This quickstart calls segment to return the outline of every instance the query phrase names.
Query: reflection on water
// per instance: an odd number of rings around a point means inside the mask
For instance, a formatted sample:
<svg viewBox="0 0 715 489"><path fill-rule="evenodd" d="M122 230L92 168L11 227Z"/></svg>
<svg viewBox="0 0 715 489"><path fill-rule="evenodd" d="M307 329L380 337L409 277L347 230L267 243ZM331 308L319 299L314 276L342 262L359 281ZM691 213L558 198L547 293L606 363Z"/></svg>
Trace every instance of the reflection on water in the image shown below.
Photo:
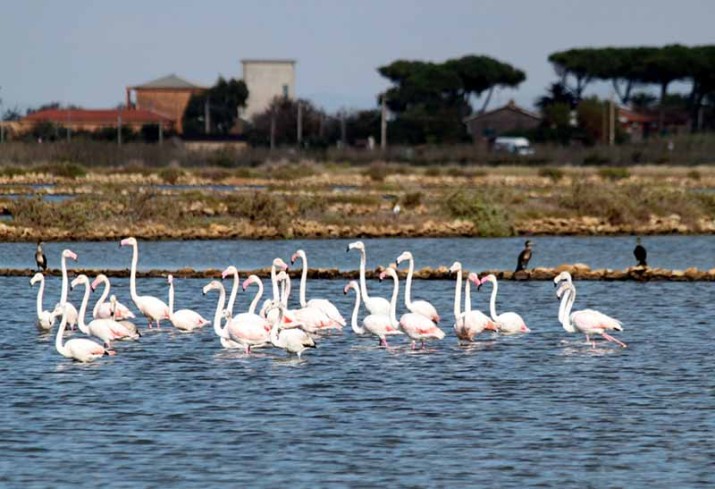
<svg viewBox="0 0 715 489"><path fill-rule="evenodd" d="M712 318L715 312L710 283L580 283L576 308L595 308L621 319L626 330L618 336L630 345L626 350L599 341L593 350L581 335L568 335L556 321L558 306L551 283L507 282L500 286L496 309L519 311L534 332L505 338L489 333L474 345L459 346L451 328L453 281L415 281L414 295L432 301L444 319L445 340L429 343L427 351L410 352L406 338L390 338L394 349L377 348L374 338L355 337L349 329L322 339L298 361L270 348L249 356L238 350L223 350L210 327L188 334L164 326L134 342L116 342L117 355L87 366L73 363L54 352L52 336L37 334L32 323L35 295L26 278L0 276L0 294L4 296L3 333L0 337L0 396L3 400L0 474L6 487L73 487L86 485L87 467L102 467L92 471L92 485L116 487L175 487L340 487L477 487L485 485L496 487L713 487L713 431ZM216 300L200 294L207 280L177 280L176 307L193 309L212 318ZM342 293L344 281L310 280L310 296L330 298L347 318L355 299ZM164 279L145 279L138 282L139 293L166 297L167 287ZM111 288L125 304L131 304L127 280L114 279ZM48 279L46 306L59 298L59 279ZM489 293L473 291L473 307L487 310ZM370 280L371 294L387 296L391 286ZM240 292L236 310L245 310L251 297ZM69 296L76 303L82 292L75 290Z"/></svg>

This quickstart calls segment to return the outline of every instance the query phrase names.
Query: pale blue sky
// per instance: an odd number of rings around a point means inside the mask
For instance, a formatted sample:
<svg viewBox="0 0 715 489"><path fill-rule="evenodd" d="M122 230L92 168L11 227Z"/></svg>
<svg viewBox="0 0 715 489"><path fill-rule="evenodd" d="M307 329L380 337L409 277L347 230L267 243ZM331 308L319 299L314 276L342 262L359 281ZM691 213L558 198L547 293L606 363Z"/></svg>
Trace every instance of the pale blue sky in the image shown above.
<svg viewBox="0 0 715 489"><path fill-rule="evenodd" d="M546 58L552 52L578 46L688 44L715 44L715 1L707 0L540 0L334 0L268 0L254 1L208 0L123 0L119 1L41 0L0 0L0 94L5 106L25 108L52 101L77 104L88 108L113 106L124 100L124 87L174 73L196 83L211 85L219 75L241 77L240 58L293 58L297 60L297 94L329 110L374 107L376 94L388 86L375 69L398 58L438 61L471 53L487 54L526 70L527 79L517 91L505 90L495 94L492 107L513 98L528 107L556 77Z"/></svg>

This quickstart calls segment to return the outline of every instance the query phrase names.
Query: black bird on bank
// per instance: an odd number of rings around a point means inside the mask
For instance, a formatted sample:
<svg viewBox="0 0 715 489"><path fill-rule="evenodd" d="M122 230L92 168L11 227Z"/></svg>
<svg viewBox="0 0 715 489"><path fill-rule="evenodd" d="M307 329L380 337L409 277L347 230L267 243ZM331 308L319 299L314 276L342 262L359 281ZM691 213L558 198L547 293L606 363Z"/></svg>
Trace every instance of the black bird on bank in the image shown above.
<svg viewBox="0 0 715 489"><path fill-rule="evenodd" d="M35 258L38 270L45 272L47 269L47 260L42 248L43 242L39 241L36 249Z"/></svg>
<svg viewBox="0 0 715 489"><path fill-rule="evenodd" d="M637 266L647 267L647 252L644 246L641 245L641 239L642 238L638 237L636 242L636 246L633 251L633 253L637 261Z"/></svg>
<svg viewBox="0 0 715 489"><path fill-rule="evenodd" d="M517 266L515 272L526 270L529 262L532 256L532 243L529 239L525 243L525 247L519 255L518 260Z"/></svg>

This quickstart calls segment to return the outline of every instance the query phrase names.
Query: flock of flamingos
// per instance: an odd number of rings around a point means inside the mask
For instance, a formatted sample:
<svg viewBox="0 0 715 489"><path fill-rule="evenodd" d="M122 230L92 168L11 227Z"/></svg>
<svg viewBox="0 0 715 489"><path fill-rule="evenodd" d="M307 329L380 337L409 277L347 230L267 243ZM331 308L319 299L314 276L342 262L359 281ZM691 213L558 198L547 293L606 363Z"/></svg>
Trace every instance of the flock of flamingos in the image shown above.
<svg viewBox="0 0 715 489"><path fill-rule="evenodd" d="M203 288L203 293L219 292L212 326L223 348L242 348L249 354L253 348L277 347L299 357L306 348L314 348L321 332L346 327L346 321L335 306L327 299L306 299L307 259L304 250L297 250L290 261L302 260L302 272L299 290L299 308L292 309L288 306L291 284L287 272L288 266L280 257L273 260L271 270L272 298L266 300L259 306L263 292L263 283L257 275L251 275L240 285L237 268L230 266L223 271L222 278L232 277L233 283L227 304L225 287L221 281L213 280ZM104 355L113 355L111 341L138 339L140 331L131 320L137 318L130 309L118 301L110 292L110 281L101 273L91 283L87 275L81 274L68 284L67 259L77 260L77 255L66 248L61 254L62 284L60 300L52 311L43 310L44 275L38 272L31 280L31 284L40 283L37 298L37 325L40 330L50 331L58 317L62 318L54 342L60 355L82 362L90 362ZM346 295L352 290L356 298L351 319L351 328L355 334L376 336L383 347L389 348L387 336L402 335L409 337L413 350L419 341L423 349L426 340L442 340L446 334L438 325L441 316L429 301L411 299L411 290L414 261L411 252L404 252L396 259L396 266L409 262L403 299L407 312L398 319L396 310L399 290L398 274L393 266L387 268L380 274L380 280L391 278L394 284L390 300L369 295L365 278L366 252L362 241L350 243L347 251L356 250L360 253L359 282L351 281L343 288ZM475 273L468 273L464 286L464 309L461 304L463 275L461 264L455 261L449 271L456 274L453 331L460 342L473 342L482 331L492 331L503 334L522 334L530 331L521 316L514 312L496 313L497 278L490 274L480 279ZM136 239L130 237L121 241L120 245L133 247L130 281L131 300L152 328L153 322L158 329L162 320L168 320L175 328L185 331L195 330L212 323L196 312L188 309L174 310L174 277L168 276L168 305L157 297L138 294L136 280L138 245ZM596 346L591 337L597 335L622 347L627 345L607 333L612 330L623 331L620 321L594 310L571 311L576 297L576 289L568 272L562 272L553 280L560 303L558 319L568 333L585 333L587 341ZM471 309L470 284L480 287L487 283L492 283L489 315ZM244 291L254 285L257 290L248 310L234 315L233 307L240 286ZM84 285L84 293L79 312L67 299L69 284L72 288ZM101 285L105 286L92 311L92 320L86 324L85 319L91 292ZM85 335L98 338L103 344L88 338L63 339L66 327L79 329ZM361 304L369 313L359 322Z"/></svg>

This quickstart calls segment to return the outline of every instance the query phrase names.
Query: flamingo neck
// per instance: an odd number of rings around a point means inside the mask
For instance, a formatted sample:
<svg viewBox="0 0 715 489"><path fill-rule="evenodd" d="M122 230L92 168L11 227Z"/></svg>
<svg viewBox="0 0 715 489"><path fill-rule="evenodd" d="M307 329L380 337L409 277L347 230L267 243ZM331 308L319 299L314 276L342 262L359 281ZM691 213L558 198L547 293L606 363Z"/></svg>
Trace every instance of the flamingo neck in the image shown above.
<svg viewBox="0 0 715 489"><path fill-rule="evenodd" d="M356 296L355 305L352 313L351 326L352 329L355 334L361 335L365 334L365 329L358 324L358 318L360 303L360 295L359 291L356 291Z"/></svg>
<svg viewBox="0 0 715 489"><path fill-rule="evenodd" d="M561 322L565 330L572 333L576 331L574 327L571 322L570 314L576 297L576 293L575 288L571 287L564 293L565 297L562 299L563 307Z"/></svg>
<svg viewBox="0 0 715 489"><path fill-rule="evenodd" d="M465 283L465 288L464 295L465 293L464 302L464 313L467 313L471 311L471 285L469 279L467 279Z"/></svg>
<svg viewBox="0 0 715 489"><path fill-rule="evenodd" d="M219 296L216 310L213 323L214 331L219 338L229 338L225 331L225 327L221 327L222 321L222 315L224 308L226 296L225 290L222 286L219 290Z"/></svg>
<svg viewBox="0 0 715 489"><path fill-rule="evenodd" d="M454 304L454 313L455 321L458 321L461 313L460 308L461 310L461 292L462 276L462 272L461 267L457 272L455 291Z"/></svg>
<svg viewBox="0 0 715 489"><path fill-rule="evenodd" d="M130 278L130 294L132 299L137 305L140 301L137 293L136 286L136 271L138 263L138 246L135 242L132 246L133 248L133 253L131 265Z"/></svg>
<svg viewBox="0 0 715 489"><path fill-rule="evenodd" d="M308 268L307 257L302 257L302 268L300 285L299 290L299 298L301 307L304 308L307 306L306 295L306 285Z"/></svg>
<svg viewBox="0 0 715 489"><path fill-rule="evenodd" d="M80 330L85 334L89 334L89 329L85 321L85 316L90 294L90 288L89 284L85 281L85 290L83 298L78 315L78 326Z"/></svg>
<svg viewBox="0 0 715 489"><path fill-rule="evenodd" d="M271 327L269 338L273 345L279 348L284 348L284 345L280 338L278 331L280 323L283 321L284 311L285 310L280 306L276 320Z"/></svg>
<svg viewBox="0 0 715 489"><path fill-rule="evenodd" d="M40 285L37 296L36 301L36 310L38 318L38 319L41 317L43 310L42 304L43 300L44 284L45 286L44 279L44 278L40 280Z"/></svg>
<svg viewBox="0 0 715 489"><path fill-rule="evenodd" d="M279 294L280 296L277 281L276 266L272 265L270 274L272 287L273 291L273 300L278 303L280 299Z"/></svg>
<svg viewBox="0 0 715 489"><path fill-rule="evenodd" d="M281 288L281 295L280 300L284 307L288 308L288 299L290 294L291 288L291 284L290 277L286 275L286 279L283 282Z"/></svg>
<svg viewBox="0 0 715 489"><path fill-rule="evenodd" d="M66 258L63 253L61 260L62 278L61 295L60 304L64 304L67 300L68 290L68 279L66 262Z"/></svg>
<svg viewBox="0 0 715 489"><path fill-rule="evenodd" d="M493 321L497 321L497 316L495 303L496 301L496 297L498 289L498 285L496 280L492 280L493 288L491 295L490 302L490 314Z"/></svg>
<svg viewBox="0 0 715 489"><path fill-rule="evenodd" d="M103 280L102 282L105 286L102 294L94 306L92 314L94 318L97 318L98 316L100 306L103 304L109 294L110 290L110 284L108 280Z"/></svg>
<svg viewBox="0 0 715 489"><path fill-rule="evenodd" d="M65 311L63 311L61 321L57 333L55 343L56 350L63 356L68 357L70 356L69 353L63 343L63 334L64 334L67 322L67 316Z"/></svg>
<svg viewBox="0 0 715 489"><path fill-rule="evenodd" d="M393 291L390 303L390 319L393 324L397 324L396 312L396 308L398 295L398 291L399 287L397 275L393 275L393 280L394 284Z"/></svg>
<svg viewBox="0 0 715 489"><path fill-rule="evenodd" d="M414 269L414 262L413 258L410 258L409 261L408 274L407 274L405 290L405 304L406 308L410 309L412 304L411 297L411 286Z"/></svg>
<svg viewBox="0 0 715 489"><path fill-rule="evenodd" d="M360 249L360 253L361 257L360 262L360 272L359 277L360 287L360 291L363 301L367 303L369 301L369 297L367 292L366 283L366 254L364 250Z"/></svg>
<svg viewBox="0 0 715 489"><path fill-rule="evenodd" d="M263 285L259 278L257 282L258 289L256 294L250 305L249 310L248 309L249 314L255 314L255 311L258 305L263 293Z"/></svg>
<svg viewBox="0 0 715 489"><path fill-rule="evenodd" d="M173 320L174 312L174 289L173 280L169 285L168 299L169 301L169 312L170 320L174 321Z"/></svg>
<svg viewBox="0 0 715 489"><path fill-rule="evenodd" d="M233 309L236 297L238 292L239 282L239 276L237 270L233 274L233 283L228 303L226 309L231 317L233 316Z"/></svg>

